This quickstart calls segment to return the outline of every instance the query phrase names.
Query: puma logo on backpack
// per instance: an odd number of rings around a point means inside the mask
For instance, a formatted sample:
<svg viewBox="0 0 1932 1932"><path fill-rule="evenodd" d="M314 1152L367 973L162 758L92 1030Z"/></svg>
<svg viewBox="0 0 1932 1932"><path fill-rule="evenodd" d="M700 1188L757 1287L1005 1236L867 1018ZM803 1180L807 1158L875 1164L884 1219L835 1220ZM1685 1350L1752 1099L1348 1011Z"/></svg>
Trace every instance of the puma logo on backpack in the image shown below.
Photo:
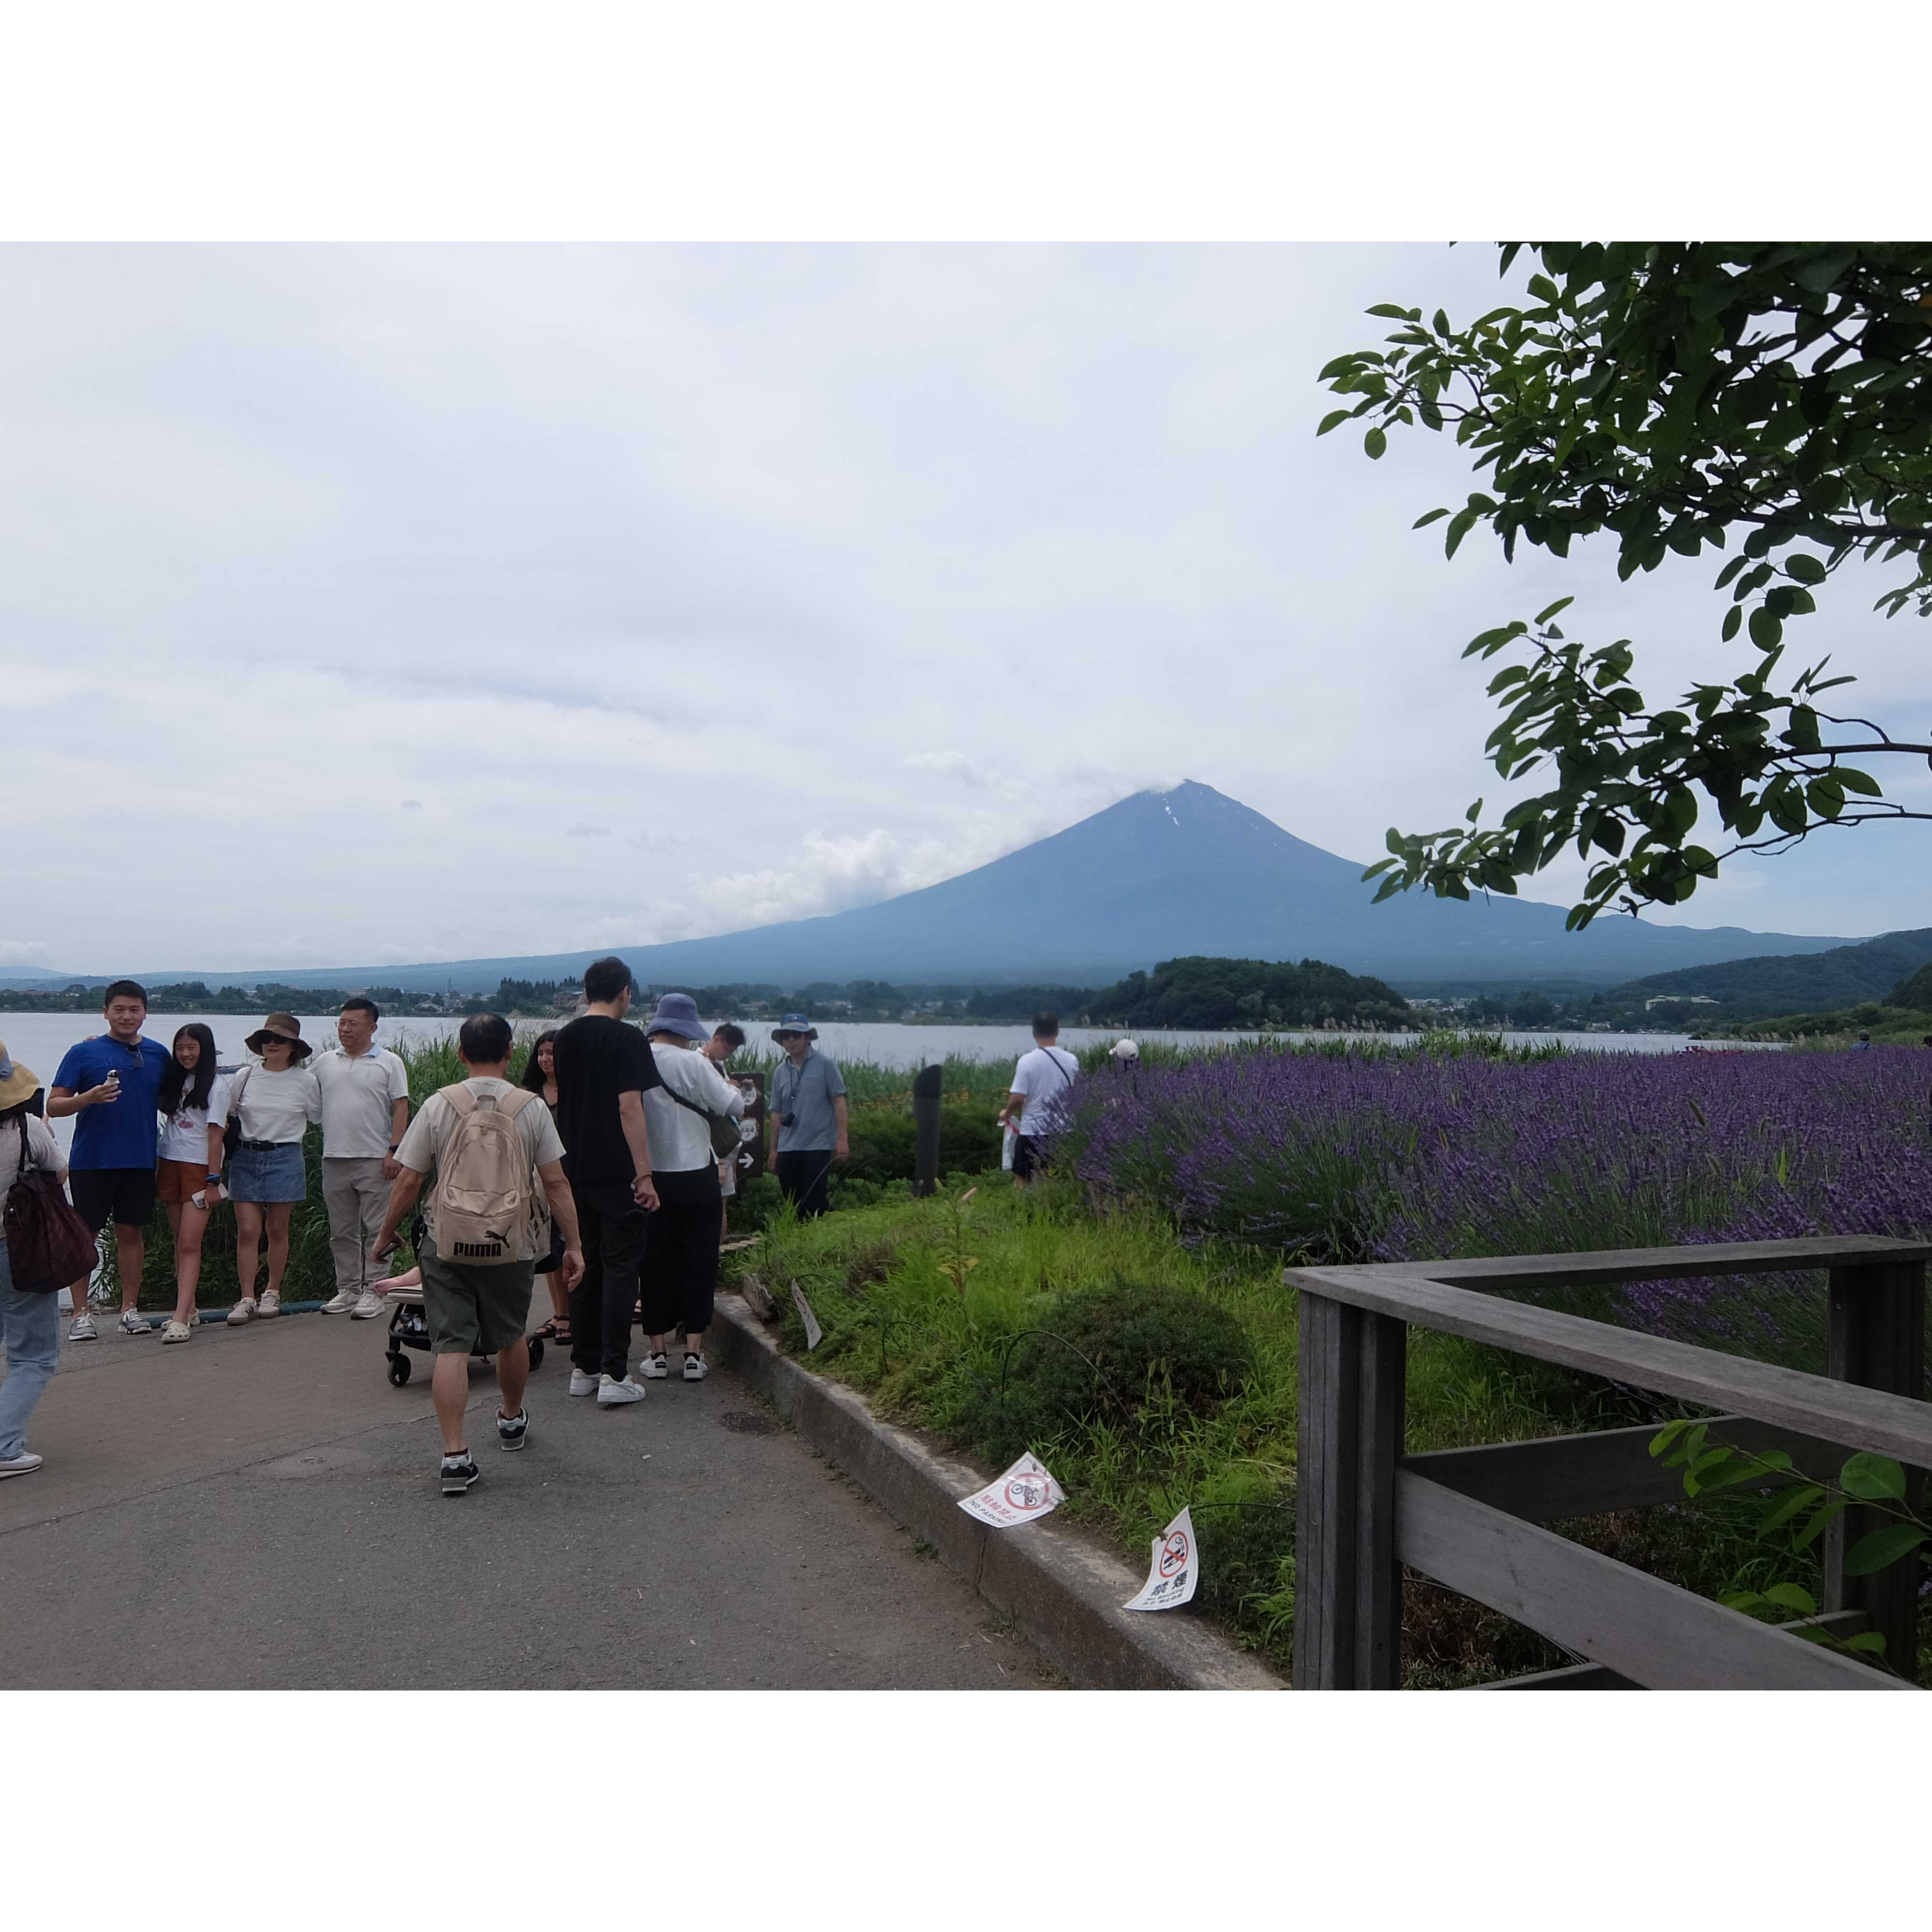
<svg viewBox="0 0 1932 1932"><path fill-rule="evenodd" d="M515 1124L518 1114L537 1096L526 1090L515 1089L500 1099L478 1096L464 1082L438 1090L458 1117L440 1160L430 1217L437 1254L448 1261L485 1265L535 1260L549 1249L548 1205Z"/></svg>

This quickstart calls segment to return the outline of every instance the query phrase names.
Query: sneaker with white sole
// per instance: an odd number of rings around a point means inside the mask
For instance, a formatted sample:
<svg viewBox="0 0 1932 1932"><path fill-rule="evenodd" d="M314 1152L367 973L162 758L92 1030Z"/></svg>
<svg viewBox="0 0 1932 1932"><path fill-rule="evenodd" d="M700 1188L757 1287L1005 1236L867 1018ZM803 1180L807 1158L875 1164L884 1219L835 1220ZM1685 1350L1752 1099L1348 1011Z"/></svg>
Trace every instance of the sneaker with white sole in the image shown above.
<svg viewBox="0 0 1932 1932"><path fill-rule="evenodd" d="M44 1459L37 1453L23 1450L20 1455L12 1457L0 1458L0 1478L30 1473L42 1466Z"/></svg>
<svg viewBox="0 0 1932 1932"><path fill-rule="evenodd" d="M669 1373L667 1355L662 1352L646 1354L639 1359L637 1372L638 1376L643 1380L666 1379Z"/></svg>
<svg viewBox="0 0 1932 1932"><path fill-rule="evenodd" d="M355 1310L360 1298L358 1292L344 1289L321 1304L320 1312L328 1313L346 1313Z"/></svg>
<svg viewBox="0 0 1932 1932"><path fill-rule="evenodd" d="M599 1406L619 1406L636 1402L644 1399L646 1391L640 1384L628 1376L621 1380L611 1377L607 1373L599 1376L596 1399Z"/></svg>
<svg viewBox="0 0 1932 1932"><path fill-rule="evenodd" d="M130 1335L145 1335L151 1331L148 1321L136 1309L128 1308L122 1310L118 1325L120 1332Z"/></svg>
<svg viewBox="0 0 1932 1932"><path fill-rule="evenodd" d="M84 1311L75 1318L70 1326L68 1334L68 1341L98 1340L98 1332L90 1315Z"/></svg>
<svg viewBox="0 0 1932 1932"><path fill-rule="evenodd" d="M350 1312L352 1319L366 1319L380 1317L385 1312L384 1300L372 1291L366 1290L358 1298Z"/></svg>
<svg viewBox="0 0 1932 1932"><path fill-rule="evenodd" d="M277 1318L282 1312L281 1300L278 1291L268 1290L262 1294L256 1311L256 1319L266 1319Z"/></svg>
<svg viewBox="0 0 1932 1932"><path fill-rule="evenodd" d="M569 1396L576 1397L593 1396L598 1393L600 1380L598 1374L584 1371L573 1366L568 1392Z"/></svg>
<svg viewBox="0 0 1932 1932"><path fill-rule="evenodd" d="M172 1344L184 1342L190 1339L193 1331L191 1325L188 1323L171 1318L164 1325L160 1334L164 1344Z"/></svg>
<svg viewBox="0 0 1932 1932"><path fill-rule="evenodd" d="M440 1475L442 1493L446 1496L461 1495L478 1480L480 1472L470 1453L466 1449L456 1453L445 1452L441 1458Z"/></svg>
<svg viewBox="0 0 1932 1932"><path fill-rule="evenodd" d="M527 1438L527 1413L521 1411L514 1417L506 1417L500 1410L496 1420L500 1448L506 1450L520 1450L525 1446Z"/></svg>
<svg viewBox="0 0 1932 1932"><path fill-rule="evenodd" d="M708 1366L704 1355L686 1352L683 1359L682 1376L686 1382L703 1381L708 1372Z"/></svg>
<svg viewBox="0 0 1932 1932"><path fill-rule="evenodd" d="M244 1297L232 1308L226 1318L226 1325L239 1327L246 1324L256 1317L258 1304L254 1297Z"/></svg>

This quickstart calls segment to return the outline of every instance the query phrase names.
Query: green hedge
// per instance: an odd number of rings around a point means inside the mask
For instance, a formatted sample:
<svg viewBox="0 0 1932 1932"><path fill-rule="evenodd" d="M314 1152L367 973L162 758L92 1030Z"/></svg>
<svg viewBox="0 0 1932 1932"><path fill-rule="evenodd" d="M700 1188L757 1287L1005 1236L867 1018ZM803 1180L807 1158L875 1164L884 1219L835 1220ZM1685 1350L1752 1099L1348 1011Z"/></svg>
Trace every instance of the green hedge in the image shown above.
<svg viewBox="0 0 1932 1932"><path fill-rule="evenodd" d="M881 1108L854 1111L848 1120L850 1156L842 1172L848 1179L876 1183L913 1180L916 1169L916 1124L910 1111ZM940 1172L980 1172L1000 1166L1001 1133L992 1108L978 1104L955 1104L940 1106Z"/></svg>

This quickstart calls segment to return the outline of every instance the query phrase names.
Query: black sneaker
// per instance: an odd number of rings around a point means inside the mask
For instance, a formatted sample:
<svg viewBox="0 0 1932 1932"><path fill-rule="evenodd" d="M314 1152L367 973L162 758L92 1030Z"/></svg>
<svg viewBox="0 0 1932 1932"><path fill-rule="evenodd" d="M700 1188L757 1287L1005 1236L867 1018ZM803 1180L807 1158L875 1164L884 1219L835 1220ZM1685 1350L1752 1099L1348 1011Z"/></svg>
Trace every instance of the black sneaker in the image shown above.
<svg viewBox="0 0 1932 1932"><path fill-rule="evenodd" d="M441 1464L441 1486L444 1496L460 1495L478 1480L480 1472L470 1453L466 1449L459 1452L444 1454Z"/></svg>
<svg viewBox="0 0 1932 1932"><path fill-rule="evenodd" d="M526 1441L527 1420L526 1412L520 1412L514 1418L506 1417L500 1411L496 1421L500 1448L507 1450L518 1450L524 1448Z"/></svg>

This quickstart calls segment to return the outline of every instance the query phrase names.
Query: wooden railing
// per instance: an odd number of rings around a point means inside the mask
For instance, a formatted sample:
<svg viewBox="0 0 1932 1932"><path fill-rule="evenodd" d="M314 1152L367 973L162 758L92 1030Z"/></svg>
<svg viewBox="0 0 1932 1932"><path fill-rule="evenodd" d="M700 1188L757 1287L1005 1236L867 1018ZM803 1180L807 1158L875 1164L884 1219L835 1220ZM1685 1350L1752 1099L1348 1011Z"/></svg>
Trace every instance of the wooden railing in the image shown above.
<svg viewBox="0 0 1932 1932"><path fill-rule="evenodd" d="M1905 1466L1916 1508L1932 1462L1932 1408L1924 1396L1927 1244L1875 1237L1826 1238L1287 1270L1300 1298L1294 1684L1304 1688L1392 1688L1400 1684L1402 1565L1499 1611L1588 1663L1489 1688L1908 1688L1899 1677L1635 1570L1555 1534L1546 1522L1682 1498L1682 1474L1649 1455L1650 1426L1409 1456L1405 1445L1405 1360L1408 1327L1416 1324L1719 1410L1708 1439L1754 1450L1784 1448L1805 1474L1832 1478L1855 1449L1891 1456ZM1806 1374L1504 1298L1485 1291L1822 1268L1830 1280L1827 1376ZM1916 1640L1916 1562L1862 1578L1844 1575L1844 1551L1879 1519L1858 1505L1836 1519L1823 1544L1825 1625L1841 1634L1869 1628L1885 1635L1886 1658L1910 1676Z"/></svg>

